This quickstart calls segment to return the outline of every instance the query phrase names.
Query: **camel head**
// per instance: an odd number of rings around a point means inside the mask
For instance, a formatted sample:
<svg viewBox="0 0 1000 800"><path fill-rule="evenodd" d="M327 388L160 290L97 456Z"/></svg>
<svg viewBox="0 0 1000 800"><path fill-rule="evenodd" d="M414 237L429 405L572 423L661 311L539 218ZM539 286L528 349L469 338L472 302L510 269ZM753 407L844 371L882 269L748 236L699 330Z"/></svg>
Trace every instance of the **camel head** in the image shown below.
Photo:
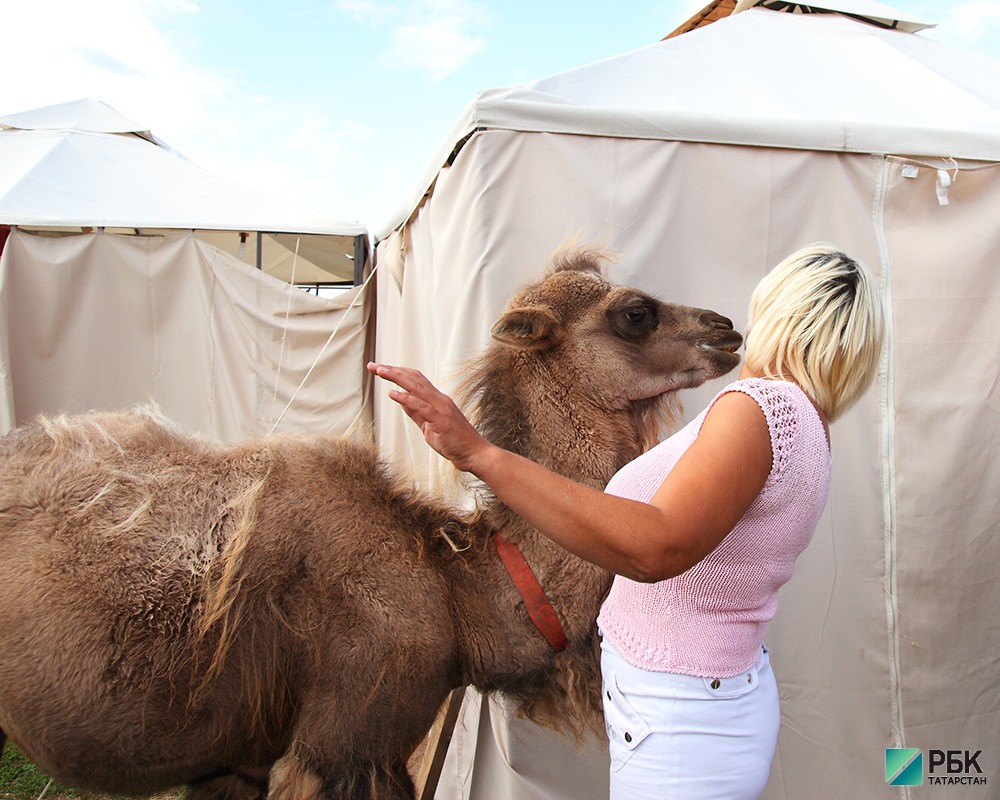
<svg viewBox="0 0 1000 800"><path fill-rule="evenodd" d="M613 285L602 276L600 255L579 252L556 263L546 278L515 295L492 330L494 338L513 348L531 352L564 374L567 370L579 376L579 382L563 382L589 397L596 405L617 411L630 404L699 385L732 370L740 361L737 351L743 339L733 328L731 320L713 311L660 301L637 289Z"/></svg>
<svg viewBox="0 0 1000 800"><path fill-rule="evenodd" d="M582 250L558 258L546 277L514 294L492 331L494 342L465 383L463 398L475 401L473 409L484 435L500 445L549 462L541 453L549 448L542 440L558 443L596 437L606 443L617 442L614 463L633 457L654 442L656 435L677 411L676 393L727 373L739 363L737 351L743 340L729 319L713 311L663 302L637 289L614 285L602 274L602 255Z"/></svg>

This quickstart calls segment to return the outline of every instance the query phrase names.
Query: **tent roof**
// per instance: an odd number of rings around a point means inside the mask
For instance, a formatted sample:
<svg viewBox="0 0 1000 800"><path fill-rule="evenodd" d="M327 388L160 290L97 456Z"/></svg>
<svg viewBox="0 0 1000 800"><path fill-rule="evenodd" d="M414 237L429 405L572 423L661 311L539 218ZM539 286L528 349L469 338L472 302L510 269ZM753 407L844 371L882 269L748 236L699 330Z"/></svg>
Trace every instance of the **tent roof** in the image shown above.
<svg viewBox="0 0 1000 800"><path fill-rule="evenodd" d="M257 231L355 236L367 233L363 224L332 219L212 174L172 150L148 131L102 103L92 100L82 100L0 117L0 223L30 227L89 227Z"/></svg>
<svg viewBox="0 0 1000 800"><path fill-rule="evenodd" d="M1000 161L1000 61L961 50L904 30L880 27L880 16L893 10L870 0L830 0L829 5L844 6L844 14L783 14L764 7L754 7L650 46L522 85L480 92L460 116L428 169L423 182L379 238L404 222L433 182L437 172L464 139L480 128L719 143L802 149ZM854 13L867 10L876 24L857 19ZM917 20L906 20L908 27L928 25Z"/></svg>
<svg viewBox="0 0 1000 800"><path fill-rule="evenodd" d="M143 130L141 126L121 114L106 104L92 99L81 99L60 104L19 112L0 118L0 129L39 130L64 130L68 129L101 133L133 133L152 142L164 145L148 130Z"/></svg>

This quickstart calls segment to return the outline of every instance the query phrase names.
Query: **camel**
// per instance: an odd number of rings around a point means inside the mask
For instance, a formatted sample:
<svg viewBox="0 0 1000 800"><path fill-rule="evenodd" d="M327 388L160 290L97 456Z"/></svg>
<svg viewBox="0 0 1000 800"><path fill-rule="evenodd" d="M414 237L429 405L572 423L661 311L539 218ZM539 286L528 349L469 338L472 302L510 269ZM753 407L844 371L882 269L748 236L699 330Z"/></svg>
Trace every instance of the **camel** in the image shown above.
<svg viewBox="0 0 1000 800"><path fill-rule="evenodd" d="M553 545L483 491L474 511L454 508L418 489L413 479L381 462L372 446L323 435L282 435L225 446L185 433L147 408L124 412L37 419L0 439L0 741L8 737L44 772L72 785L104 792L142 794L185 784L190 800L410 799L415 793L406 765L451 690L468 685L512 696L527 717L572 732L600 720L596 615L612 576ZM716 312L666 303L607 280L599 253L578 252L553 262L544 278L515 294L493 329L491 346L466 369L463 398L482 431L494 441L591 485L602 486L615 471L655 441L667 416L678 409L677 393L733 369L742 337ZM524 555L566 637L554 646L535 625L495 546L500 537Z"/></svg>

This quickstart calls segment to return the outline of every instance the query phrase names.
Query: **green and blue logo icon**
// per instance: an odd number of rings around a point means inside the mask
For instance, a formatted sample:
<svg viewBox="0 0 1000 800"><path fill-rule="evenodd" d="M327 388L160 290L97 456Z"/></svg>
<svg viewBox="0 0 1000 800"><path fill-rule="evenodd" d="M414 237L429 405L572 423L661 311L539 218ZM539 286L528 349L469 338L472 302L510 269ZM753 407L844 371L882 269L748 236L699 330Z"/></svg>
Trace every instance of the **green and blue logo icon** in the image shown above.
<svg viewBox="0 0 1000 800"><path fill-rule="evenodd" d="M921 786L923 782L923 759L921 750L917 748L885 748L885 772L887 784L891 786Z"/></svg>

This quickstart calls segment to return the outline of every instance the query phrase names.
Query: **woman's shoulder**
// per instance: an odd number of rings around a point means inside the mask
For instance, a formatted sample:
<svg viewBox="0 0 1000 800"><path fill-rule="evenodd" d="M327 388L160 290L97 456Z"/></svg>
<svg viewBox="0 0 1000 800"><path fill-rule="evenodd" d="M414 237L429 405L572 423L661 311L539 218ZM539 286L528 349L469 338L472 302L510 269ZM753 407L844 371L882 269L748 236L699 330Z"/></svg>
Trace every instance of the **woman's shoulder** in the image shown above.
<svg viewBox="0 0 1000 800"><path fill-rule="evenodd" d="M787 380L758 377L745 377L734 381L720 391L713 403L726 394L737 392L750 396L762 409L770 427L781 422L785 418L797 418L805 411L812 408L812 402L802 388L795 383Z"/></svg>
<svg viewBox="0 0 1000 800"><path fill-rule="evenodd" d="M770 429L787 418L793 419L799 417L813 407L812 402L802 388L795 383L787 380L756 377L745 377L734 381L722 389L713 401L713 404L726 394L738 392L749 396L762 408Z"/></svg>
<svg viewBox="0 0 1000 800"><path fill-rule="evenodd" d="M791 381L779 378L752 377L742 377L725 386L719 393L720 395L734 391L739 391L752 395L750 396L787 397L799 401L809 402L808 396L799 385Z"/></svg>
<svg viewBox="0 0 1000 800"><path fill-rule="evenodd" d="M713 405L722 397L734 393L740 393L750 397L761 408L771 438L773 457L773 478L777 478L782 473L796 445L811 428L811 421L814 417L822 429L814 408L807 394L795 383L787 380L756 377L746 377L732 382L719 393Z"/></svg>

